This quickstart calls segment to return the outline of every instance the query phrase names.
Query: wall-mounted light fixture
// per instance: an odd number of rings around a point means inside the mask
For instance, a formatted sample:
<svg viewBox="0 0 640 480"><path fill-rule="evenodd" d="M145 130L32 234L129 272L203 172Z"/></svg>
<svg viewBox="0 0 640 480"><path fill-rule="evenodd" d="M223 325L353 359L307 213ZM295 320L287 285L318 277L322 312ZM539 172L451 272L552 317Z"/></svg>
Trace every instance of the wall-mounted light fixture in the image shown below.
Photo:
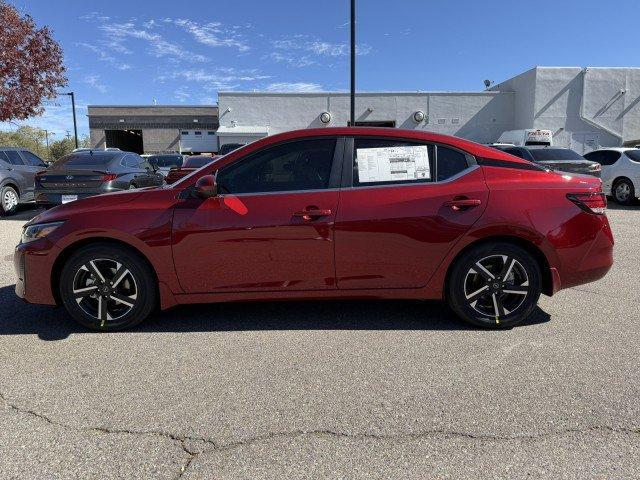
<svg viewBox="0 0 640 480"><path fill-rule="evenodd" d="M332 117L330 112L325 111L320 114L320 120L323 124L327 124L330 123Z"/></svg>
<svg viewBox="0 0 640 480"><path fill-rule="evenodd" d="M422 111L416 111L413 115L413 120L417 123L421 123L425 118L425 113Z"/></svg>

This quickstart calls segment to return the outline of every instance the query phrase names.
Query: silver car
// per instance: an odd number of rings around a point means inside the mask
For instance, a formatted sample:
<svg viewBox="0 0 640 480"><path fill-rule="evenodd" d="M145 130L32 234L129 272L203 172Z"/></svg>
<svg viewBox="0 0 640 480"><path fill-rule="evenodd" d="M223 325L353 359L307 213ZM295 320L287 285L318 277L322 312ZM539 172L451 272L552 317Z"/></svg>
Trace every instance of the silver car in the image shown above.
<svg viewBox="0 0 640 480"><path fill-rule="evenodd" d="M28 150L23 148L0 147L0 213L7 215L15 212L19 204L34 201L34 182L35 174L40 171L44 170L48 167L42 159Z"/></svg>

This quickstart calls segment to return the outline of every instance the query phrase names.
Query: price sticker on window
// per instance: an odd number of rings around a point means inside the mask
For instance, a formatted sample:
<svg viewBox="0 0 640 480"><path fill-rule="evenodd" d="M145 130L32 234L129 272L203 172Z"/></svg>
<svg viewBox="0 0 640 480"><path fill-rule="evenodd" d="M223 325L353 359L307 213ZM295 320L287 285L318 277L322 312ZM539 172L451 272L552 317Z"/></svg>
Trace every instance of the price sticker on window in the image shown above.
<svg viewBox="0 0 640 480"><path fill-rule="evenodd" d="M364 148L356 150L359 183L368 183L398 181L428 181L431 177L428 148L425 144L417 146L403 146L376 148Z"/></svg>

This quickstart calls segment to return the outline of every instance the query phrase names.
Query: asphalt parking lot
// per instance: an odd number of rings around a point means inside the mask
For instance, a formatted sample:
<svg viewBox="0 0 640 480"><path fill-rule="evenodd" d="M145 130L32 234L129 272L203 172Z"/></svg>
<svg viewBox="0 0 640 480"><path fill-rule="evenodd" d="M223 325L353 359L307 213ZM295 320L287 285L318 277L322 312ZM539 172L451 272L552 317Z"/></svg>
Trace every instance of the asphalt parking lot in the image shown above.
<svg viewBox="0 0 640 480"><path fill-rule="evenodd" d="M63 310L24 304L14 296L12 253L23 223L35 213L27 208L11 219L0 219L0 469L2 478L213 478L217 479L300 478L593 478L640 478L640 234L640 207L608 210L617 243L614 268L602 281L541 298L540 308L527 323L509 331L484 331L467 328L441 303L395 302L265 303L199 306L176 309L160 314L134 331L109 334L87 333L68 318Z"/></svg>

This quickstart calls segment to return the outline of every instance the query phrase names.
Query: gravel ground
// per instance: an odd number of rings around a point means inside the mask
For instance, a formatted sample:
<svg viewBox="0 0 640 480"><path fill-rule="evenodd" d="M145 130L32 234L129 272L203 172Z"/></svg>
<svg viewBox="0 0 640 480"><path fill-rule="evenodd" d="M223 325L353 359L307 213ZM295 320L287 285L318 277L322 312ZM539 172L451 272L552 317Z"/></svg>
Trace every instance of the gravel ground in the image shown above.
<svg viewBox="0 0 640 480"><path fill-rule="evenodd" d="M35 213L26 208L16 217L0 220L0 466L1 478L211 478L220 479L303 478L581 478L640 478L640 280L640 207L608 211L617 241L614 268L602 281L541 298L540 307L527 323L508 331L479 331L464 326L441 303L393 302L260 303L183 307L158 315L133 332L107 334L88 333L75 325L61 309L27 305L15 298L12 252L23 223Z"/></svg>

